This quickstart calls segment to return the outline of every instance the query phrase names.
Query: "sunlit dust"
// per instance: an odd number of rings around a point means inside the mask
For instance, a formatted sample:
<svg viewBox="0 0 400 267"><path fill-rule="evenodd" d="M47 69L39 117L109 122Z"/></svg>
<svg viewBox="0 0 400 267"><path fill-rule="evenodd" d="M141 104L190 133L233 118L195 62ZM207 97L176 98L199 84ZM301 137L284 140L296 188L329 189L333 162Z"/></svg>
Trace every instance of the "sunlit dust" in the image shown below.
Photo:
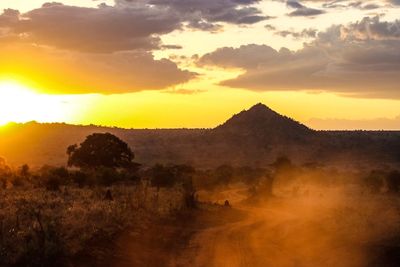
<svg viewBox="0 0 400 267"><path fill-rule="evenodd" d="M0 126L12 122L17 122L21 123L33 120L43 122L48 122L61 121L65 120L67 115L61 98L37 93L32 89L22 84L15 81L0 81Z"/></svg>

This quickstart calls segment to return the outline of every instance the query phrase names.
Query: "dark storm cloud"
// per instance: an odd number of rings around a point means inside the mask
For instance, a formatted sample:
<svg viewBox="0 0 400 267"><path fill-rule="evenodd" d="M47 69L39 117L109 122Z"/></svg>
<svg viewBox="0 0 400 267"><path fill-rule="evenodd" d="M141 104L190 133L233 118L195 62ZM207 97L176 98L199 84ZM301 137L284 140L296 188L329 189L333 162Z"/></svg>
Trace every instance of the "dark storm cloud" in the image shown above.
<svg viewBox="0 0 400 267"><path fill-rule="evenodd" d="M389 22L380 21L379 18L366 18L359 22L343 26L333 26L325 32L320 32L315 41L305 44L304 48L297 51L291 51L285 48L278 51L266 45L248 45L237 48L221 48L200 58L199 65L213 65L228 68L242 68L246 72L235 79L223 81L222 85L259 91L284 90L305 90L330 91L349 96L381 98L400 98L400 90L398 86L400 79L400 58L399 21Z"/></svg>

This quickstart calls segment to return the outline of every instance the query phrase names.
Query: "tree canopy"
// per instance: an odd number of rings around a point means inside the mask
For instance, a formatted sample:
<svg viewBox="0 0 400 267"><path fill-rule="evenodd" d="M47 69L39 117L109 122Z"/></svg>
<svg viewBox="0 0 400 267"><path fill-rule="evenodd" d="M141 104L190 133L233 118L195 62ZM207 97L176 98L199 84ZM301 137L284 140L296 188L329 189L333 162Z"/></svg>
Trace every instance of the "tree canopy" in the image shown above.
<svg viewBox="0 0 400 267"><path fill-rule="evenodd" d="M67 148L68 160L68 165L83 168L94 168L98 167L117 168L127 168L135 166L134 160L134 154L127 144L116 136L109 133L95 133L88 136L85 141L78 146L76 144L72 145Z"/></svg>

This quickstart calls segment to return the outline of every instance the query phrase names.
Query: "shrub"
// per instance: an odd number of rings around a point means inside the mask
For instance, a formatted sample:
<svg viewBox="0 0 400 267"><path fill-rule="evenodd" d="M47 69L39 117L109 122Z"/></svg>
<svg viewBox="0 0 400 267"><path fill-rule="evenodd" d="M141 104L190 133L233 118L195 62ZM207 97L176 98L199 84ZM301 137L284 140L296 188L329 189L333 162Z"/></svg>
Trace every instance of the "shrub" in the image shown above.
<svg viewBox="0 0 400 267"><path fill-rule="evenodd" d="M86 173L81 171L77 171L71 174L71 178L72 182L76 184L80 187L91 184L92 182L90 179L89 175Z"/></svg>
<svg viewBox="0 0 400 267"><path fill-rule="evenodd" d="M367 190L371 193L378 193L381 189L382 188L384 183L383 178L385 175L386 174L382 171L373 170L375 171L371 171L369 175L366 177L364 179L363 183Z"/></svg>
<svg viewBox="0 0 400 267"><path fill-rule="evenodd" d="M400 172L398 171L392 171L388 173L385 179L386 180L387 188L389 193L399 193L400 189Z"/></svg>
<svg viewBox="0 0 400 267"><path fill-rule="evenodd" d="M52 191L59 191L62 183L61 178L54 175L49 175L51 176L46 177L44 181L44 185L47 190Z"/></svg>

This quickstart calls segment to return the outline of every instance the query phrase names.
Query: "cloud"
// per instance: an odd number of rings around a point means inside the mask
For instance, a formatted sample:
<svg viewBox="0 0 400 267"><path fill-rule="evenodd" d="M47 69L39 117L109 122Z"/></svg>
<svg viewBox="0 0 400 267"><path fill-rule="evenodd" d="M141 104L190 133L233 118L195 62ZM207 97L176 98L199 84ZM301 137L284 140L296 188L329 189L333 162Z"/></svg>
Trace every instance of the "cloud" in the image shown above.
<svg viewBox="0 0 400 267"><path fill-rule="evenodd" d="M395 118L381 118L360 120L338 119L322 119L314 118L305 123L312 128L322 130L329 130L333 129L338 130L361 130L359 129L368 130L400 130L400 115Z"/></svg>
<svg viewBox="0 0 400 267"><path fill-rule="evenodd" d="M272 17L264 15L261 10L253 6L261 1L259 0L187 0L140 0L136 1L130 0L116 0L116 6L135 6L143 2L154 7L163 8L169 10L169 12L178 14L182 21L183 22L187 22L189 27L205 30L209 30L213 31L221 26L217 23L244 24L253 24L264 20L271 19Z"/></svg>
<svg viewBox="0 0 400 267"><path fill-rule="evenodd" d="M266 24L264 27L268 30L271 31L275 31L276 29L276 27L270 24Z"/></svg>
<svg viewBox="0 0 400 267"><path fill-rule="evenodd" d="M400 98L400 90L398 86L400 79L400 44L398 28L400 21L385 22L376 17L374 18L366 18L359 22L347 25L341 25L333 26L324 32L320 32L315 40L305 44L303 48L297 51L293 51L283 48L278 51L266 45L248 45L237 48L224 47L203 56L199 60L199 65L212 65L227 68L242 68L245 72L237 78L223 81L221 85L237 88L243 88L258 91L295 90L318 91L328 91L353 97L390 98Z"/></svg>
<svg viewBox="0 0 400 267"><path fill-rule="evenodd" d="M113 94L134 92L144 90L157 90L186 82L195 77L195 73L179 69L175 63L167 59L156 60L149 52L140 51L132 52L122 52L110 54L71 52L67 53L54 49L29 45L12 45L0 47L0 76L10 77L33 83L34 87L46 93L61 94L75 94L92 93Z"/></svg>
<svg viewBox="0 0 400 267"><path fill-rule="evenodd" d="M309 8L300 8L288 14L290 16L313 16L320 15L325 13L325 11L317 9Z"/></svg>
<svg viewBox="0 0 400 267"><path fill-rule="evenodd" d="M398 20L391 22L386 22L380 21L380 17L375 17L371 18L367 17L360 21L353 24L347 27L346 26L342 27L342 34L346 39L357 40L387 40L385 41L394 40L400 40L400 21Z"/></svg>
<svg viewBox="0 0 400 267"><path fill-rule="evenodd" d="M400 0L378 0L374 1L368 0L364 1L344 0L329 0L331 1L325 0L306 0L303 2L317 2L322 3L323 8L332 8L330 9L338 8L342 9L351 8L355 8L364 10L368 10L375 9L383 7L390 5L400 5Z"/></svg>
<svg viewBox="0 0 400 267"><path fill-rule="evenodd" d="M291 1L287 1L287 6L292 8L299 9L306 7L304 6L298 2L297 1L293 1L293 0Z"/></svg>
<svg viewBox="0 0 400 267"><path fill-rule="evenodd" d="M111 52L133 50L149 50L158 48L162 45L159 36L170 32L181 27L181 23L180 19L177 15L160 8L150 8L146 6L123 8L111 7L103 5L98 8L89 8L63 5L58 3L48 3L39 8L20 15L17 11L6 10L0 17L0 27L8 29L10 33L18 36L20 41L55 47L60 49L64 49L87 52Z"/></svg>
<svg viewBox="0 0 400 267"><path fill-rule="evenodd" d="M67 94L99 93L106 94L125 93L146 90L158 90L186 82L196 77L195 73L180 69L171 59L155 59L152 54L153 49L181 49L179 45L167 45L161 43L160 36L181 28L182 24L181 19L177 14L161 7L151 7L144 5L125 7L111 7L103 4L96 8L89 8L64 5L60 3L46 3L42 7L22 14L16 10L6 9L0 16L0 78L16 77L16 79L29 80L39 89L48 93Z"/></svg>
<svg viewBox="0 0 400 267"><path fill-rule="evenodd" d="M9 9L5 9L1 15L0 13L0 27L12 25L18 22L20 13L18 10Z"/></svg>
<svg viewBox="0 0 400 267"><path fill-rule="evenodd" d="M291 30L275 31L275 34L284 37L291 36L296 39L309 38L315 38L317 35L317 31L316 29L308 28L310 29L305 29L299 32L298 32Z"/></svg>
<svg viewBox="0 0 400 267"><path fill-rule="evenodd" d="M316 9L307 7L303 5L299 2L294 0L289 0L291 1L287 1L286 3L288 7L296 9L296 10L289 13L288 15L291 16L306 16L304 17L312 16L316 16L322 14L326 13L325 12L324 10Z"/></svg>

